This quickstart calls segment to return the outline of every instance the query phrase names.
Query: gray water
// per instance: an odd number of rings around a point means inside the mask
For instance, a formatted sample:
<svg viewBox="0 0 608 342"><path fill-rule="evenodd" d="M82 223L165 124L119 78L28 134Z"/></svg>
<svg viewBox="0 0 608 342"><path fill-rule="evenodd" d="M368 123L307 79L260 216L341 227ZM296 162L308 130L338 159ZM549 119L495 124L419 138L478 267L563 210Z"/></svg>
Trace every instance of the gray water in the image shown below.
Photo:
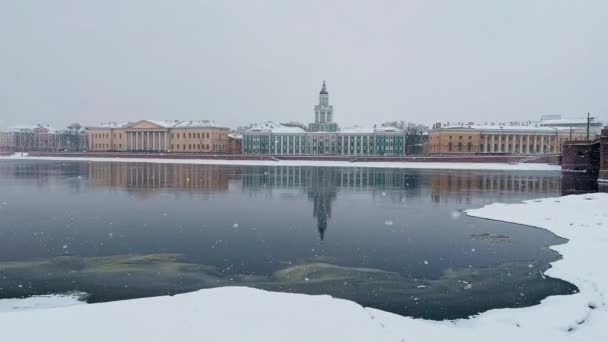
<svg viewBox="0 0 608 342"><path fill-rule="evenodd" d="M219 286L247 286L270 290L314 294L327 294L398 314L433 319L450 319L472 315L493 308L531 306L549 295L575 293L573 284L541 275L559 255L547 247L567 242L546 230L465 216L461 211L496 202L511 202L559 195L563 192L590 191L567 182L556 172L451 171L298 167L239 167L171 164L1 161L0 172L0 299L79 290L89 294L88 303L178 293Z"/></svg>

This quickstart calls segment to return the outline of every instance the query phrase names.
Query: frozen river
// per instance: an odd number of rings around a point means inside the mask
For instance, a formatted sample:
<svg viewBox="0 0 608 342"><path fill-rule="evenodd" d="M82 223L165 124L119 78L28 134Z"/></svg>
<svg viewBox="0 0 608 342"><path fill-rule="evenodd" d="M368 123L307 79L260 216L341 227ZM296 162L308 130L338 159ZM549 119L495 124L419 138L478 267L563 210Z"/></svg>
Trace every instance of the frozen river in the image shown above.
<svg viewBox="0 0 608 342"><path fill-rule="evenodd" d="M26 161L0 161L0 298L80 291L87 293L89 303L177 293L218 286L247 286L278 291L329 295L403 315L436 319L463 317L493 308L529 306L550 295L576 292L574 285L541 274L559 255L546 247L566 241L544 230L469 217L460 211L495 202L513 202L587 190L587 182L560 178L560 172L412 170L305 167L271 167L89 162Z"/></svg>

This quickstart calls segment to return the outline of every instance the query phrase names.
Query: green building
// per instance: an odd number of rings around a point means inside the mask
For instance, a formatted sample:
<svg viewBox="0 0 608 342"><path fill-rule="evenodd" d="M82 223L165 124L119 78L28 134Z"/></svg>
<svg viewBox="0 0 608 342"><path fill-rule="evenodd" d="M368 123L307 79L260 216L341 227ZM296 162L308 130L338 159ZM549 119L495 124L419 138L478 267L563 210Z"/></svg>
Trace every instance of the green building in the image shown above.
<svg viewBox="0 0 608 342"><path fill-rule="evenodd" d="M274 122L267 122L262 124L254 125L243 133L243 154L288 155L329 155L352 156L396 156L405 155L405 135L402 130L392 127L373 127L369 128L359 127L340 129L333 119L333 106L329 105L329 100L325 82L324 81L319 97L319 104L314 108L315 114L315 122L309 124L309 130L307 131L300 127L288 126Z"/></svg>

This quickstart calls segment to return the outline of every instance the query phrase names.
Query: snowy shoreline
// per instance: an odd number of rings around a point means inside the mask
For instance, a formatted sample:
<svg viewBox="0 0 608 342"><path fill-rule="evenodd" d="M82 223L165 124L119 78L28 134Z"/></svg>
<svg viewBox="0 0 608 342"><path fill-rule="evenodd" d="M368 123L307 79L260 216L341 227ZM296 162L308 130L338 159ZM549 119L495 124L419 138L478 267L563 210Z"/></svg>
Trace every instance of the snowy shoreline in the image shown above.
<svg viewBox="0 0 608 342"><path fill-rule="evenodd" d="M563 259L555 262L545 274L574 283L581 292L572 295L547 297L540 305L524 308L491 310L469 319L436 322L405 317L361 306L356 303L327 296L315 296L270 292L248 288L225 287L178 295L40 310L0 313L0 330L6 340L31 341L45 339L68 341L128 341L138 340L155 341L177 340L182 341L392 341L416 340L492 341L605 341L608 337L608 332L603 326L608 320L608 270L601 263L608 255L608 193L597 193L525 201L517 204L492 204L479 209L468 210L466 214L477 217L516 223L548 230L570 240L565 244L550 247L563 255Z"/></svg>
<svg viewBox="0 0 608 342"><path fill-rule="evenodd" d="M334 167L377 168L422 169L459 170L483 170L526 171L561 171L561 166L539 163L520 163L516 164L498 163L466 163L444 162L359 162L337 161L313 161L291 160L270 161L262 160L232 160L210 159L172 159L150 158L122 158L100 157L38 157L16 154L9 156L0 156L0 160L34 160L67 161L112 162L179 164L213 165L240 166L301 166Z"/></svg>

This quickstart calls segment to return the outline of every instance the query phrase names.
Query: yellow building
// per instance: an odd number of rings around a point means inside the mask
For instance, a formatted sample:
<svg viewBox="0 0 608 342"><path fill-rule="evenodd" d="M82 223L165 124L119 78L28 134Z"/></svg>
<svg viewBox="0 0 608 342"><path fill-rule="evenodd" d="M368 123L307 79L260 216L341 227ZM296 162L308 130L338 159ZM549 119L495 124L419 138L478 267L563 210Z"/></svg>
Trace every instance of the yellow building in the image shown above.
<svg viewBox="0 0 608 342"><path fill-rule="evenodd" d="M437 123L429 132L427 150L429 154L536 154L561 153L561 147L564 141L571 140L586 140L587 131L581 128L561 127L551 127L537 124L519 125L514 124L508 125L480 125L470 124L448 125Z"/></svg>
<svg viewBox="0 0 608 342"><path fill-rule="evenodd" d="M116 151L131 152L180 152L213 153L226 153L229 149L229 128L220 126L208 121L164 121L143 120L133 123L123 124L113 123L103 124L97 127L89 127L89 151L102 152Z"/></svg>

